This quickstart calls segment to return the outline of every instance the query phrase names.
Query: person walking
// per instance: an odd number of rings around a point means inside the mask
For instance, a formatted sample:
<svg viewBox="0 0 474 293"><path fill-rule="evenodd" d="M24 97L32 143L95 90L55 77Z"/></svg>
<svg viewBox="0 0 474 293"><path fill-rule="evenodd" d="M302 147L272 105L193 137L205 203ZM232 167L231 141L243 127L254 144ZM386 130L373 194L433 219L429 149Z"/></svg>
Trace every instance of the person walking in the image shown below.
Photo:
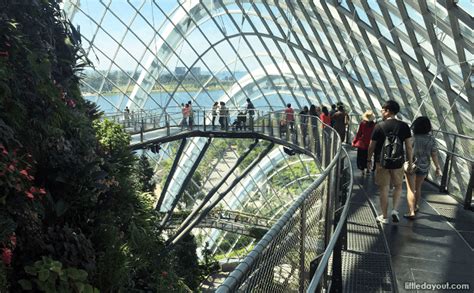
<svg viewBox="0 0 474 293"><path fill-rule="evenodd" d="M187 122L189 113L188 109L188 105L183 103L181 103L181 105L182 119L180 123L181 129L182 130L185 128L183 127L187 127Z"/></svg>
<svg viewBox="0 0 474 293"><path fill-rule="evenodd" d="M329 116L331 119L330 123L327 125L330 125L332 127L334 123L334 121L332 119L333 115L337 112L337 106L336 104L332 104L331 106L331 110L329 112Z"/></svg>
<svg viewBox="0 0 474 293"><path fill-rule="evenodd" d="M362 171L362 175L368 174L371 170L367 169L368 153L368 149L373 130L375 126L375 117L372 111L368 109L362 116L362 120L359 126L357 133L352 142L353 147L357 148L357 168Z"/></svg>
<svg viewBox="0 0 474 293"><path fill-rule="evenodd" d="M130 111L127 105L124 110L124 115L126 127L129 127L130 125Z"/></svg>
<svg viewBox="0 0 474 293"><path fill-rule="evenodd" d="M219 123L221 127L221 130L227 130L228 126L227 117L227 109L224 102L221 101L220 103L219 116Z"/></svg>
<svg viewBox="0 0 474 293"><path fill-rule="evenodd" d="M249 116L249 127L252 132L254 128L254 124L255 107L249 98L246 99L247 105L247 112Z"/></svg>
<svg viewBox="0 0 474 293"><path fill-rule="evenodd" d="M422 116L415 119L412 124L413 136L413 160L416 167L409 172L406 173L407 197L407 201L409 210L407 214L404 214L404 217L413 220L416 214L421 196L421 187L428 174L431 162L430 157L436 167L435 172L435 176L441 176L441 171L438 156L438 150L437 143L431 132L432 128L431 123L428 117Z"/></svg>
<svg viewBox="0 0 474 293"><path fill-rule="evenodd" d="M339 105L337 109L337 112L335 113L331 116L332 126L337 132L341 138L341 142L345 142L346 128L350 119L344 109L344 105Z"/></svg>
<svg viewBox="0 0 474 293"><path fill-rule="evenodd" d="M215 102L212 107L212 129L216 128L215 127L215 121L217 116L218 106L219 108L219 103L217 102Z"/></svg>
<svg viewBox="0 0 474 293"><path fill-rule="evenodd" d="M318 118L321 112L321 111L320 107L316 107L316 106L312 104L309 109L310 125L310 130L312 135L313 141L309 143L314 144L316 153L318 158L320 158L321 153L320 155L321 150L320 145L320 141L318 123L319 123Z"/></svg>
<svg viewBox="0 0 474 293"><path fill-rule="evenodd" d="M287 105L287 108L284 110L286 123L287 130L295 131L294 130L294 111L289 102Z"/></svg>
<svg viewBox="0 0 474 293"><path fill-rule="evenodd" d="M381 110L383 121L377 124L374 128L370 142L368 152L367 169L371 169L372 165L371 157L375 154L376 173L375 174L375 184L379 187L380 197L381 214L376 218L377 222L385 224L389 222L388 217L388 196L390 185L394 185L391 216L393 222L399 222L398 202L402 192L403 174L403 166L405 159L405 148L406 150L406 158L410 167L413 161L413 154L410 129L407 123L396 119L396 114L401 110L399 105L396 101L390 100L384 103Z"/></svg>
<svg viewBox="0 0 474 293"><path fill-rule="evenodd" d="M189 109L188 110L189 114L188 115L188 119L189 129L191 130L193 129L194 119L194 115L192 107L192 102L190 101L189 100L187 104Z"/></svg>
<svg viewBox="0 0 474 293"><path fill-rule="evenodd" d="M299 114L300 122L300 130L301 128L303 146L305 146L307 145L306 141L308 128L309 114L309 110L307 106L304 106L302 112L301 110Z"/></svg>

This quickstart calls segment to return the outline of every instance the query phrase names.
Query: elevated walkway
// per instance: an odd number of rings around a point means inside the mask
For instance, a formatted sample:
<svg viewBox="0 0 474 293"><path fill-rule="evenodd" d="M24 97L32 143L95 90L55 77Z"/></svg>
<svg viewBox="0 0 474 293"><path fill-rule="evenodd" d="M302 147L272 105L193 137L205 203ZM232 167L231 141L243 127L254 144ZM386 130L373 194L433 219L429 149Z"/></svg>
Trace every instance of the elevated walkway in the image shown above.
<svg viewBox="0 0 474 293"><path fill-rule="evenodd" d="M341 270L342 292L406 292L416 290L444 291L474 292L474 212L464 209L463 205L448 195L439 193L438 189L428 183L423 184L423 197L416 220L408 220L402 217L399 223L379 224L375 219L379 210L379 192L374 183L374 173L363 176L356 167L356 151L349 151L354 175L346 228L348 233L342 233ZM301 131L283 134L270 115L270 119L262 119L255 127L255 131L245 130L222 130L204 125L196 125L192 131L175 126L147 129L133 133L131 147L135 149L146 148L151 144L164 143L182 138L193 137L252 138L264 138L291 147L303 153L314 156L319 144L325 139L317 140L316 147L301 139ZM291 265L299 275L300 289L306 288L311 277L305 263L316 259L311 253L299 260L302 270L298 272L298 266L284 258L276 260L271 259L274 254L266 254L262 248L258 253L263 260L252 264L251 270L239 276L244 288L249 285L246 279L256 288L262 287L263 291L276 289L280 279L273 279L272 286L266 286L259 275L274 278L273 273L268 273L266 265L273 265L275 270ZM333 259L327 274L318 285L333 289L326 278L335 278L334 274L329 273L334 265L335 249L332 254ZM407 210L405 185L399 207L401 217ZM285 277L280 276L284 283L293 282L291 274ZM215 225L218 221L210 223L202 221L201 225L219 228ZM298 232L284 233L282 235L296 235L305 232L305 228ZM302 247L308 246L303 238L299 240ZM329 188L321 194L333 194ZM336 172L327 178L337 177ZM302 255L308 253L303 250L298 252ZM308 232L310 228L313 220L308 223ZM232 229L242 228L233 224ZM279 246L278 242L267 247ZM219 287L222 292L227 292L225 288ZM263 229L269 229L268 225L264 225ZM293 222L289 227L296 227ZM289 256L295 252L287 252ZM339 212L341 207L336 206Z"/></svg>
<svg viewBox="0 0 474 293"><path fill-rule="evenodd" d="M343 270L345 292L376 292L385 291L414 292L413 282L420 285L424 283L435 284L469 284L469 289L459 290L455 292L474 292L474 212L464 209L462 205L447 194L440 194L434 186L428 183L424 183L420 209L415 220L408 220L402 217L399 223L377 224L375 220L376 215L371 205L379 212L379 205L378 190L374 183L374 174L362 176L353 163L354 182L350 213L348 219L348 250L344 253ZM399 205L400 216L407 211L406 192L405 187ZM397 283L390 284L392 272ZM349 154L355 161L355 150ZM443 292L453 292L453 288Z"/></svg>

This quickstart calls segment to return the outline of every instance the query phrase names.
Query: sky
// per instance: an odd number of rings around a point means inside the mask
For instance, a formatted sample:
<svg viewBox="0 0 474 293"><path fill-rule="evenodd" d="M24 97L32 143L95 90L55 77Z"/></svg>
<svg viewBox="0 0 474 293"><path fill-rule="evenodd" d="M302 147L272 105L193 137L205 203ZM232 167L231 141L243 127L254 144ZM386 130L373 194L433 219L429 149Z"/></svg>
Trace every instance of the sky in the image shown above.
<svg viewBox="0 0 474 293"><path fill-rule="evenodd" d="M109 68L110 62L103 54L107 55L114 60L121 67L126 70L133 70L137 62L134 58L144 63L152 53L142 57L145 48L131 32L125 34L127 28L118 19L109 12L104 15L107 5L126 25L130 25L134 33L147 44L151 41L155 34L149 24L140 16L131 21L135 13L134 8L138 10L157 31L161 32L165 29L162 25L166 20L165 14L171 14L178 5L178 0L80 0L80 9L73 18L73 24L80 27L81 35L90 40L95 33L97 26L93 21L100 22L114 38L120 42L125 37L123 42L124 48L131 54L127 54L123 49L116 52L118 45L106 34L100 31L96 35L94 41L97 47L105 53L101 54L98 50L91 50L89 57L97 69L103 70ZM196 59L196 55L182 52L188 50L185 45L181 48L177 48L176 52L183 53L179 56L187 63L190 63ZM474 0L460 0L457 5L474 15ZM209 21L203 28L210 38L214 35L221 35L217 28ZM203 38L198 33L193 33L187 38L191 44L199 44L203 42ZM223 64L215 60L214 65L211 57L207 62L211 68L221 68ZM223 50L224 59L232 59L234 54L229 50ZM220 18L223 27L231 27L230 22L224 24L224 18ZM181 65L175 57L169 64ZM244 67L237 64L236 71L245 71ZM369 5L376 7L374 0L370 0ZM389 36L388 29L381 31ZM188 0L180 0L181 4ZM245 56L245 52L238 52ZM92 19L88 18L85 14L89 15ZM434 2L438 0L427 0Z"/></svg>

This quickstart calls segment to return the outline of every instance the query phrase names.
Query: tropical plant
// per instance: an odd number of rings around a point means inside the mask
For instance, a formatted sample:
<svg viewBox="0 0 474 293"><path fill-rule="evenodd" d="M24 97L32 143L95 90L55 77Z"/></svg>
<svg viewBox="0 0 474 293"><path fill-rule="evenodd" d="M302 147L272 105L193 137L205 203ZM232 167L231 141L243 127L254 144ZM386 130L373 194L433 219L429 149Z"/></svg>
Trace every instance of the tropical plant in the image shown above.
<svg viewBox="0 0 474 293"><path fill-rule="evenodd" d="M46 292L67 292L90 293L100 292L99 290L87 283L87 277L88 275L86 271L72 267L63 268L63 264L48 257L43 256L41 260L37 261L31 266L25 266L25 272L32 277L29 279L22 279L18 281L23 290L31 291L30 290Z"/></svg>

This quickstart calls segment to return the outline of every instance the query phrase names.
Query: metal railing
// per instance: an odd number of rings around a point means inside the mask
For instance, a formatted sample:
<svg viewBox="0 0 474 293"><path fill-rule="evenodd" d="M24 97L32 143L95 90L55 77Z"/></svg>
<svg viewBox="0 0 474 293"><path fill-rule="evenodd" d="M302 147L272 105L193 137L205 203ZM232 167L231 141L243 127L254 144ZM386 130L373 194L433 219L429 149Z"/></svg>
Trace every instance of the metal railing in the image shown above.
<svg viewBox="0 0 474 293"><path fill-rule="evenodd" d="M459 201L463 203L465 209L469 209L474 210L472 205L474 182L474 138L468 136L447 132L437 130L433 131L433 135L440 141L445 141L447 137L451 144L447 144L438 148L439 152L439 159L441 167L443 171L441 179L435 176L435 170L432 164L429 174L429 179L438 186L440 191L448 193L452 195Z"/></svg>
<svg viewBox="0 0 474 293"><path fill-rule="evenodd" d="M249 292L260 291L264 292L295 291L303 292L308 289L314 265L326 249L326 255L341 255L340 251L333 250L334 246L331 241L341 236L346 232L341 232L341 228L334 233L335 224L346 222L347 208L341 209L342 205L347 206L347 200L351 190L352 181L350 161L346 152L342 149L339 136L332 128L326 127L321 132L321 122L317 118L306 115L294 114L294 121L286 119L287 115L281 112L271 112L256 120L254 130L287 140L306 149L310 149L315 158L319 158L325 168L318 178L305 190L278 221L265 235L250 253L237 267L217 290L217 292L225 292L244 291ZM342 266L342 260L339 256L339 263L333 261L333 271L329 272L325 264L320 266L318 280L313 281L324 287L331 284L342 286L341 270ZM329 275L333 276L334 283L329 281Z"/></svg>

